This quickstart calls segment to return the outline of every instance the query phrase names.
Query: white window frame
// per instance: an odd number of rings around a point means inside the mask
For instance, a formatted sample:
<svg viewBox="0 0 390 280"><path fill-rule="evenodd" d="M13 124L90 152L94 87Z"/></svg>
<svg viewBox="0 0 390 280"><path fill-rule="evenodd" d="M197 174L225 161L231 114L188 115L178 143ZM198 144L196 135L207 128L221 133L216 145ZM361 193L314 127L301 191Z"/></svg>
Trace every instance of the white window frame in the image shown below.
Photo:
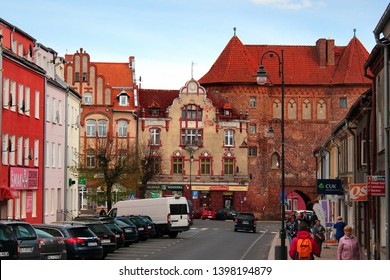
<svg viewBox="0 0 390 280"><path fill-rule="evenodd" d="M34 144L34 156L33 154L34 160L34 166L37 167L39 166L39 139L35 139Z"/></svg>
<svg viewBox="0 0 390 280"><path fill-rule="evenodd" d="M24 114L23 110L22 109L24 98L24 86L21 84L19 84L18 87L18 113L20 114Z"/></svg>
<svg viewBox="0 0 390 280"><path fill-rule="evenodd" d="M156 145L156 146L160 145L160 129L158 128L151 128L150 131L150 145Z"/></svg>
<svg viewBox="0 0 390 280"><path fill-rule="evenodd" d="M10 165L14 166L15 164L15 155L16 149L15 151L16 145L16 139L15 135L11 135L10 137L11 143L9 154L10 154L9 163Z"/></svg>
<svg viewBox="0 0 390 280"><path fill-rule="evenodd" d="M56 167L56 154L57 156L56 150L56 146L55 142L52 142L51 145L52 155L51 160L52 158L52 162L51 167L54 168Z"/></svg>
<svg viewBox="0 0 390 280"><path fill-rule="evenodd" d="M126 95L120 95L119 98L119 105L122 106L128 106L129 104L129 97Z"/></svg>
<svg viewBox="0 0 390 280"><path fill-rule="evenodd" d="M29 150L29 138L25 138L24 141L24 164L25 166L29 166L30 155Z"/></svg>
<svg viewBox="0 0 390 280"><path fill-rule="evenodd" d="M234 146L234 130L232 130L228 129L230 130L225 130L224 133L224 146L230 146L228 147Z"/></svg>
<svg viewBox="0 0 390 280"><path fill-rule="evenodd" d="M250 98L250 108L256 108L257 102L256 97L252 96Z"/></svg>
<svg viewBox="0 0 390 280"><path fill-rule="evenodd" d="M86 129L86 136L89 137L95 137L96 135L96 121L94 120L87 120Z"/></svg>
<svg viewBox="0 0 390 280"><path fill-rule="evenodd" d="M35 110L34 114L36 119L37 119L41 118L39 117L40 113L40 91L36 90L35 93L35 98L34 102L35 106Z"/></svg>
<svg viewBox="0 0 390 280"><path fill-rule="evenodd" d="M62 162L61 164L62 158L62 147L61 143L58 143L58 153L57 164L57 168L62 168Z"/></svg>
<svg viewBox="0 0 390 280"><path fill-rule="evenodd" d="M24 103L25 107L25 115L30 116L31 102L30 89L31 88L26 86L25 89L25 105Z"/></svg>
<svg viewBox="0 0 390 280"><path fill-rule="evenodd" d="M92 105L93 103L93 98L92 93L88 92L89 93L85 93L84 96L84 105Z"/></svg>
<svg viewBox="0 0 390 280"><path fill-rule="evenodd" d="M128 123L126 120L120 120L118 123L118 137L127 137L128 133L127 129Z"/></svg>
<svg viewBox="0 0 390 280"><path fill-rule="evenodd" d="M108 121L106 120L99 120L98 123L98 137L107 137L108 129Z"/></svg>
<svg viewBox="0 0 390 280"><path fill-rule="evenodd" d="M8 109L9 109L9 104L10 86L10 82L8 78L4 78L3 83L3 108Z"/></svg>
<svg viewBox="0 0 390 280"><path fill-rule="evenodd" d="M2 140L3 138L2 145L2 164L4 165L8 165L9 163L9 156L8 145L9 139L8 134L3 134Z"/></svg>
<svg viewBox="0 0 390 280"><path fill-rule="evenodd" d="M23 162L23 137L19 136L17 140L17 164L18 166L22 166Z"/></svg>
<svg viewBox="0 0 390 280"><path fill-rule="evenodd" d="M10 110L14 112L16 111L16 83L15 81L11 81L10 90L10 95L12 99L12 104L10 104Z"/></svg>

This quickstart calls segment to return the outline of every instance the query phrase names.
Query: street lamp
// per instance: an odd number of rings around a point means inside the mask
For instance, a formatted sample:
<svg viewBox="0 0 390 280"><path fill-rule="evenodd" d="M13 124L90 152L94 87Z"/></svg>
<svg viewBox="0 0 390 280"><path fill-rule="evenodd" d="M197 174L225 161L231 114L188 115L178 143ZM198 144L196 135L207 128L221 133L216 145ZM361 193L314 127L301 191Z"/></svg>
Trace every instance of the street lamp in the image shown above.
<svg viewBox="0 0 390 280"><path fill-rule="evenodd" d="M278 59L279 73L279 77L281 77L281 92L282 96L281 107L281 139L282 143L281 166L281 221L280 237L281 241L280 254L280 259L287 260L287 250L285 242L286 238L285 223L285 170L285 140L284 131L285 133L284 124L284 99L285 95L284 86L284 50L281 50L281 56L276 51L270 50L264 53L261 58L260 62L260 66L258 71L256 75L258 85L265 85L268 76L265 70L262 62L264 57L268 54L272 58L275 54Z"/></svg>
<svg viewBox="0 0 390 280"><path fill-rule="evenodd" d="M190 157L190 190L192 193L192 165L194 161L194 155L193 157L194 150L195 152L198 148L198 146L190 145L188 145L184 148L189 151Z"/></svg>

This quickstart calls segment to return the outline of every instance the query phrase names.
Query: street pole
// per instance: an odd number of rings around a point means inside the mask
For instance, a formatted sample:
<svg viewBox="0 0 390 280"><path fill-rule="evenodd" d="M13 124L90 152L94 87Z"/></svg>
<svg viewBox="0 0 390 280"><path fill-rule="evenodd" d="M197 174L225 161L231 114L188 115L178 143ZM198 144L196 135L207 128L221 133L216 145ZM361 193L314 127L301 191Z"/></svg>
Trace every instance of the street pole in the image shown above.
<svg viewBox="0 0 390 280"><path fill-rule="evenodd" d="M257 83L261 85L265 85L268 76L264 68L262 61L266 54L269 54L271 58L274 55L276 55L278 59L279 69L279 77L281 77L281 139L282 143L281 148L281 198L281 222L280 237L281 241L280 252L280 259L287 260L286 236L285 225L285 116L284 112L285 94L284 68L284 50L281 50L281 56L276 51L270 50L264 53L261 58L260 62L260 66L256 76L257 76Z"/></svg>

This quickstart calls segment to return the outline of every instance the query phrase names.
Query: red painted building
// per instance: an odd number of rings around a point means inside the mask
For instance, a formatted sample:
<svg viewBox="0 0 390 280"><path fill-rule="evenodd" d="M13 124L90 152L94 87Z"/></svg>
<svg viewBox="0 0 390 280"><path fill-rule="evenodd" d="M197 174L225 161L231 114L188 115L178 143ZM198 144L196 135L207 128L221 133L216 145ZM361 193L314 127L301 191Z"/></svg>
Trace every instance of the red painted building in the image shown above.
<svg viewBox="0 0 390 280"><path fill-rule="evenodd" d="M45 71L33 63L34 59L34 48L36 40L18 28L0 18L0 30L2 35L0 53L0 77L1 83L0 122L1 120L0 133L2 146L0 172L0 218L19 218L31 223L38 223L43 221L43 186L44 164L44 141Z"/></svg>
<svg viewBox="0 0 390 280"><path fill-rule="evenodd" d="M211 68L198 82L210 93L217 92L226 98L238 110L249 114L248 150L249 178L248 202L251 210L264 219L280 218L281 169L280 165L282 144L281 137L281 78L279 74L279 61L277 55L264 54L271 49L281 57L282 49L284 54L285 100L284 106L285 130L285 177L286 195L289 199L286 210L292 209L295 203L303 200L306 208L310 209L316 196L316 162L312 152L323 143L337 123L343 118L359 96L369 88L371 82L365 75L363 66L368 56L367 51L355 35L346 46L336 46L333 39L318 39L314 46L274 45L244 45L235 33ZM261 62L269 75L267 85L258 85L255 78ZM275 133L268 133L271 126Z"/></svg>

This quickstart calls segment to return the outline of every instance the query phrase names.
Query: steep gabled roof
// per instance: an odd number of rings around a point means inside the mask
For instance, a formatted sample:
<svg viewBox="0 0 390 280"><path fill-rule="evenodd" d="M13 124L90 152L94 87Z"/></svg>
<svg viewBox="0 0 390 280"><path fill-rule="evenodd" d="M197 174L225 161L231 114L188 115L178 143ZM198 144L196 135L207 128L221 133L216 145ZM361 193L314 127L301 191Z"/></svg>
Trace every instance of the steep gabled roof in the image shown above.
<svg viewBox="0 0 390 280"><path fill-rule="evenodd" d="M268 51L273 51L277 53L281 60L282 49L284 53L284 69L285 83L292 85L324 85L336 83L370 83L369 79L364 77L364 64L369 54L357 38L353 38L347 47L327 45L330 40L320 39L325 42L325 47L321 49L316 45L310 46L288 45L243 45L237 37L234 35L211 68L199 81L202 85L226 83L256 83L255 75L258 70L261 59L269 78L270 82L274 84L280 84L279 69L278 57L274 54L272 58L269 54L263 55ZM330 63L320 66L319 52L322 52L323 57L326 59L328 55L328 48L333 48L329 54L333 56L334 63Z"/></svg>
<svg viewBox="0 0 390 280"><path fill-rule="evenodd" d="M367 51L358 39L355 36L349 43L345 49L342 56L339 61L338 66L334 74L331 84L347 84L360 83L365 80L368 81L368 79L364 77L364 66L369 56Z"/></svg>
<svg viewBox="0 0 390 280"><path fill-rule="evenodd" d="M97 73L98 75L102 74L105 78L105 80L110 86L115 87L133 87L133 76L132 69L130 68L128 63L103 62L102 62L91 62L91 64L96 65L97 69Z"/></svg>
<svg viewBox="0 0 390 280"><path fill-rule="evenodd" d="M167 108L172 105L174 99L179 96L179 90L167 90L145 89L139 89L139 107L144 109L144 115L142 114L141 116L147 116L145 117L151 116L150 112L149 112L148 108L155 108L155 105L158 104L160 111L159 117L163 117L165 114ZM152 116L155 117L157 116Z"/></svg>

